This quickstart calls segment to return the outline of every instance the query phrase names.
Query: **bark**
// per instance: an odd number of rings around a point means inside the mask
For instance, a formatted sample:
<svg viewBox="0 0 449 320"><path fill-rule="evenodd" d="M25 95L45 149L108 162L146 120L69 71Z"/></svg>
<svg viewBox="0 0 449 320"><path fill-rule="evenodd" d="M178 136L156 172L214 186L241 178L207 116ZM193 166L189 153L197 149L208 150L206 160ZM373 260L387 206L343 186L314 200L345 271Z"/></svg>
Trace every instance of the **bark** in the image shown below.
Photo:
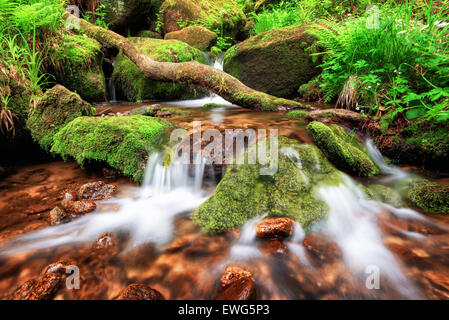
<svg viewBox="0 0 449 320"><path fill-rule="evenodd" d="M342 121L347 121L355 123L359 123L362 119L361 114L353 111L342 109L325 109L323 110L317 110L309 112L306 116L306 119L311 120L318 120L324 117L332 117Z"/></svg>
<svg viewBox="0 0 449 320"><path fill-rule="evenodd" d="M78 19L80 28L82 32L104 44L114 47L120 50L143 72L145 76L153 80L162 81L170 81L181 84L201 87L219 95L228 101L234 104L245 108L266 111L279 111L294 108L307 108L299 102L286 99L275 97L265 93L249 88L237 79L226 73L210 66L193 61L180 63L160 62L153 60L149 57L141 52L135 45L124 37L114 32L94 25L82 19ZM77 19L72 14L71 19Z"/></svg>

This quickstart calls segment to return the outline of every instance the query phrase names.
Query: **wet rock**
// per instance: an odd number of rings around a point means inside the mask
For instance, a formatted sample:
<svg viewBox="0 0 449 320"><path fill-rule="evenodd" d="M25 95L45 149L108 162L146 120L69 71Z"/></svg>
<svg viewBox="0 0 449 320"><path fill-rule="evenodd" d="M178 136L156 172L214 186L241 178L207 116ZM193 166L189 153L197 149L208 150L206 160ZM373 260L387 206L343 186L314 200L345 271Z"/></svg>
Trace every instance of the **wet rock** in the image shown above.
<svg viewBox="0 0 449 320"><path fill-rule="evenodd" d="M93 211L96 209L96 203L92 201L75 201L71 200L71 196L70 198L65 198L61 203L62 208L68 213L74 215L83 215Z"/></svg>
<svg viewBox="0 0 449 320"><path fill-rule="evenodd" d="M223 237L215 237L199 236L192 241L190 245L184 251L185 255L189 257L201 257L209 255L213 255L217 252L221 251L227 246L226 242Z"/></svg>
<svg viewBox="0 0 449 320"><path fill-rule="evenodd" d="M72 266L76 266L76 262L74 260L68 259L62 259L57 262L50 264L44 268L44 269L41 274L43 276L47 274L58 274L62 276L69 274Z"/></svg>
<svg viewBox="0 0 449 320"><path fill-rule="evenodd" d="M287 218L283 217L277 218L265 218L257 225L256 230L256 237L263 239L282 239L290 237L292 235L295 223L292 219Z"/></svg>
<svg viewBox="0 0 449 320"><path fill-rule="evenodd" d="M109 256L113 256L119 253L120 250L119 245L119 241L117 237L113 234L111 233L105 233L99 237L93 245L92 248L96 255L97 254Z"/></svg>
<svg viewBox="0 0 449 320"><path fill-rule="evenodd" d="M163 112L158 112L155 116L155 117L164 118L169 117L171 116L171 112L169 111L161 111Z"/></svg>
<svg viewBox="0 0 449 320"><path fill-rule="evenodd" d="M54 273L46 273L38 280L32 279L26 282L21 286L17 289L14 292L9 298L12 300L49 300L53 298L60 287L62 282L63 278L60 274Z"/></svg>
<svg viewBox="0 0 449 320"><path fill-rule="evenodd" d="M165 300L161 293L145 284L131 284L121 292L117 298L117 300Z"/></svg>
<svg viewBox="0 0 449 320"><path fill-rule="evenodd" d="M254 281L250 278L242 278L235 281L229 286L220 294L214 299L219 300L251 300L256 298L256 294L255 285Z"/></svg>
<svg viewBox="0 0 449 320"><path fill-rule="evenodd" d="M246 278L252 278L252 273L248 270L240 266L236 265L229 265L231 266L227 266L220 280L220 284L222 288L226 288L228 287L236 281L239 280Z"/></svg>
<svg viewBox="0 0 449 320"><path fill-rule="evenodd" d="M331 241L326 235L322 234L308 234L305 238L303 243L308 252L316 259L322 262L329 262L333 261L342 257L342 252L336 243Z"/></svg>
<svg viewBox="0 0 449 320"><path fill-rule="evenodd" d="M385 245L395 254L400 257L402 261L409 263L423 263L427 259L431 257L423 248L417 247L415 243L411 241L408 241L398 237L389 237L384 240Z"/></svg>
<svg viewBox="0 0 449 320"><path fill-rule="evenodd" d="M287 246L282 242L278 240L271 240L269 241L265 241L262 243L260 248L262 252L263 252L267 255L283 255L287 253Z"/></svg>
<svg viewBox="0 0 449 320"><path fill-rule="evenodd" d="M79 190L78 195L81 200L102 200L110 197L117 189L117 185L107 184L101 181L96 182L88 183L81 186Z"/></svg>
<svg viewBox="0 0 449 320"><path fill-rule="evenodd" d="M69 221L69 217L67 213L60 208L58 207L56 207L50 211L49 218L50 225L55 226L55 225L59 225L61 224Z"/></svg>
<svg viewBox="0 0 449 320"><path fill-rule="evenodd" d="M423 179L413 179L408 182L407 196L413 206L424 210L428 213L445 214L449 214L449 186L443 185Z"/></svg>
<svg viewBox="0 0 449 320"><path fill-rule="evenodd" d="M424 277L430 282L433 287L433 292L439 296L439 298L449 299L449 272L444 272L430 271L430 270L424 272Z"/></svg>

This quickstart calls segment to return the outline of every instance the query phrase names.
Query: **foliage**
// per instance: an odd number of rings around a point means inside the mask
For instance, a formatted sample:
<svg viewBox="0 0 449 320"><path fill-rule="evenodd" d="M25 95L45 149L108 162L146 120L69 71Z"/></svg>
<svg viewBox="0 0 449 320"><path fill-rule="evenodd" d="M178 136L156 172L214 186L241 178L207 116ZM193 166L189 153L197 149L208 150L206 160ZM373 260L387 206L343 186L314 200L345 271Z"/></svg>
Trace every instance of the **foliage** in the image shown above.
<svg viewBox="0 0 449 320"><path fill-rule="evenodd" d="M449 4L444 4L437 10L431 0L425 7L417 7L412 1L394 6L385 5L381 7L378 26L367 23L367 16L350 18L343 23L339 23L327 21L325 25L318 24L309 32L319 38L319 45L325 48L321 88L324 90L326 101L334 99L340 95L339 102L344 101L348 107L361 108L366 104L369 113L378 115L382 111L390 112L391 119L399 112L404 112L409 120L423 115L436 121L444 121L449 119L449 48L446 40L449 28L448 17L444 16Z"/></svg>
<svg viewBox="0 0 449 320"><path fill-rule="evenodd" d="M107 14L105 10L106 8L105 4L99 3L94 12L90 11L89 10L84 13L83 18L88 21L91 22L95 25L104 28L104 29L108 29L109 25L106 21Z"/></svg>

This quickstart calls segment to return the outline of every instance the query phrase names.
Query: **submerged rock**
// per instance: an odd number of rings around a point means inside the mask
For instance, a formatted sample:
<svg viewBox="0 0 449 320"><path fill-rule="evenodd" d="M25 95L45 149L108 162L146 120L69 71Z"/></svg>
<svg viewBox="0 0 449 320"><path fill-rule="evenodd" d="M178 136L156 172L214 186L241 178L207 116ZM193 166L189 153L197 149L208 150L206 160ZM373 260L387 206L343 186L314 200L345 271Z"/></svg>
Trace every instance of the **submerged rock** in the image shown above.
<svg viewBox="0 0 449 320"><path fill-rule="evenodd" d="M256 293L255 284L253 279L245 277L235 281L218 295L216 296L215 300L251 300L256 298Z"/></svg>
<svg viewBox="0 0 449 320"><path fill-rule="evenodd" d="M67 213L65 211L58 207L56 207L50 211L49 218L50 225L55 226L69 221L69 217Z"/></svg>
<svg viewBox="0 0 449 320"><path fill-rule="evenodd" d="M449 186L445 185L441 185L437 183L424 179L411 179L408 183L406 194L412 205L420 209L423 209L426 213L445 214L449 214Z"/></svg>
<svg viewBox="0 0 449 320"><path fill-rule="evenodd" d="M293 234L295 222L291 219L287 218L265 218L257 225L256 230L256 237L263 239L282 239L290 237Z"/></svg>
<svg viewBox="0 0 449 320"><path fill-rule="evenodd" d="M74 158L81 166L90 161L102 162L121 172L126 176L131 177L136 181L141 181L143 177L149 150L158 150L167 137L165 134L166 129L172 127L172 124L166 120L138 115L133 116L96 118L92 117L81 117L74 120L58 132L54 139L55 142L51 151L60 155L65 159Z"/></svg>
<svg viewBox="0 0 449 320"><path fill-rule="evenodd" d="M37 105L31 112L27 121L27 126L31 133L34 140L37 141L44 150L49 151L54 143L54 136L60 129L71 121L80 116L95 115L96 111L90 104L82 100L79 95L70 91L66 88L60 85L56 86L46 91L42 98Z"/></svg>
<svg viewBox="0 0 449 320"><path fill-rule="evenodd" d="M258 164L242 164L229 166L223 178L218 185L213 195L194 212L193 220L204 232L211 233L223 232L231 228L240 228L248 219L266 214L270 216L284 216L298 221L306 231L313 224L325 217L328 211L327 205L321 200L316 197L316 190L322 185L335 185L341 183L341 173L325 159L319 149L312 145L298 145L295 140L290 140L284 137L279 137L279 147L280 151L277 171L271 175L260 175L260 168L265 167ZM248 152L254 151L257 145L252 145L245 154L245 160L248 156ZM258 143L266 143L266 140L262 140Z"/></svg>
<svg viewBox="0 0 449 320"><path fill-rule="evenodd" d="M252 273L248 270L240 266L236 265L229 265L231 266L227 266L220 280L220 284L222 288L226 288L228 287L235 282L241 279L248 278L252 278Z"/></svg>
<svg viewBox="0 0 449 320"><path fill-rule="evenodd" d="M315 42L315 38L305 32L306 28L302 26L300 27L289 27L271 30L250 38L229 49L224 56L224 71L237 78L245 84L254 89L268 93L275 96L290 98L296 96L297 92L299 86L309 81L319 73L318 61L315 62L307 49Z"/></svg>
<svg viewBox="0 0 449 320"><path fill-rule="evenodd" d="M403 205L402 197L398 192L391 188L383 185L377 184L373 184L366 187L360 184L359 186L364 193L367 198L373 200L389 204L397 208L402 207Z"/></svg>
<svg viewBox="0 0 449 320"><path fill-rule="evenodd" d="M88 38L82 35L64 35L62 42L48 53L52 62L53 70L51 70L56 78L56 82L63 85L72 91L76 92L85 100L91 102L101 102L106 101L106 85L105 78L102 67L103 59L102 47L100 43L94 39Z"/></svg>
<svg viewBox="0 0 449 320"><path fill-rule="evenodd" d="M131 284L121 292L117 298L117 300L165 300L162 294L156 290L144 284Z"/></svg>
<svg viewBox="0 0 449 320"><path fill-rule="evenodd" d="M217 39L217 35L213 32L201 26L191 26L178 31L171 32L166 34L164 38L167 40L172 39L181 41L186 43L193 47L198 49L202 51L207 51L216 43Z"/></svg>
<svg viewBox="0 0 449 320"><path fill-rule="evenodd" d="M65 199L60 203L63 208L68 214L77 216L79 215L83 215L93 211L96 209L96 203L92 201L77 201L72 199L72 197L65 197Z"/></svg>
<svg viewBox="0 0 449 320"><path fill-rule="evenodd" d="M186 99L203 96L206 93L202 90L196 90L180 84L176 84L172 82L165 82L148 79L133 62L121 52L117 57L112 79L117 89L117 94L130 101L157 100L165 100ZM206 63L205 57L201 51L188 45L187 43L175 40L165 40L145 38L127 38L152 59L161 62L185 62L195 60L201 63Z"/></svg>
<svg viewBox="0 0 449 320"><path fill-rule="evenodd" d="M365 152L363 148L356 138L351 136L344 131L344 129L337 125L326 126L324 123L314 121L307 126L307 131L317 145L331 162L339 169L348 173L360 176L373 176L379 174L380 170Z"/></svg>
<svg viewBox="0 0 449 320"><path fill-rule="evenodd" d="M78 191L78 195L81 200L102 200L111 196L117 189L116 185L107 184L101 181L89 183L82 185Z"/></svg>
<svg viewBox="0 0 449 320"><path fill-rule="evenodd" d="M237 0L204 0L200 1L190 0L167 0L162 3L159 14L164 33L169 33L182 29L180 25L187 25L191 23L199 24L211 30L220 29L226 35L233 37L246 25L246 17Z"/></svg>

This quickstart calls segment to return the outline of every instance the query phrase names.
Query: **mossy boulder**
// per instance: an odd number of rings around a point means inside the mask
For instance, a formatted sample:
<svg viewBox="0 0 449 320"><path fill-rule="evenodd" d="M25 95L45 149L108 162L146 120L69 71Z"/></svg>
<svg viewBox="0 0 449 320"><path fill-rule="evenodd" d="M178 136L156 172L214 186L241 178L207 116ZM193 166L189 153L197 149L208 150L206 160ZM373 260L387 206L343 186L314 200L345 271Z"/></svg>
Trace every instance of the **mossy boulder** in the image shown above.
<svg viewBox="0 0 449 320"><path fill-rule="evenodd" d="M304 110L292 110L287 113L287 117L292 120L297 120L302 118L306 116L308 112Z"/></svg>
<svg viewBox="0 0 449 320"><path fill-rule="evenodd" d="M117 94L123 98L133 102L147 100L187 99L205 96L204 90L189 87L171 82L155 81L147 78L130 59L120 52L117 58L112 78L115 84L117 90ZM186 43L176 40L166 40L146 38L134 38L128 38L146 54L154 60L162 62L185 62L195 60L201 63L206 63L206 58L200 50L192 47Z"/></svg>
<svg viewBox="0 0 449 320"><path fill-rule="evenodd" d="M191 26L178 31L171 32L166 34L165 35L164 39L169 40L167 39L172 39L182 41L188 44L193 47L198 49L202 51L207 51L216 43L217 39L217 35L213 32L201 26Z"/></svg>
<svg viewBox="0 0 449 320"><path fill-rule="evenodd" d="M102 69L103 57L101 44L94 39L89 38L82 35L65 35L62 41L50 51L49 58L51 61L51 72L55 77L56 82L77 93L85 100L89 102L99 102L106 101L106 86L105 77Z"/></svg>
<svg viewBox="0 0 449 320"><path fill-rule="evenodd" d="M225 53L224 60L224 71L234 76L250 87L279 97L291 98L296 95L299 86L310 81L315 76L320 72L318 67L319 61L315 61L308 48L312 46L316 40L314 37L306 33L306 26L299 27L289 27L271 30L250 38L232 47Z"/></svg>
<svg viewBox="0 0 449 320"><path fill-rule="evenodd" d="M314 121L307 126L307 131L308 133L330 161L339 169L350 174L360 176L373 176L379 174L380 170L365 152L360 142L354 137L346 133L340 126L336 125L327 126L323 123Z"/></svg>
<svg viewBox="0 0 449 320"><path fill-rule="evenodd" d="M152 21L155 21L160 6L163 0L105 0L101 3L105 5L106 22L111 30L122 34L138 31L146 28L150 26Z"/></svg>
<svg viewBox="0 0 449 320"><path fill-rule="evenodd" d="M406 195L409 200L414 207L424 210L426 213L441 214L449 214L449 186L440 184L424 179L417 178L419 179L412 179L408 181Z"/></svg>
<svg viewBox="0 0 449 320"><path fill-rule="evenodd" d="M82 116L95 115L96 111L90 104L81 99L79 95L70 91L66 88L60 85L56 86L46 91L36 107L32 111L29 116L26 124L31 133L34 140L37 141L44 150L49 151L53 143L54 136L62 127L78 117Z"/></svg>
<svg viewBox="0 0 449 320"><path fill-rule="evenodd" d="M194 212L193 221L206 233L216 233L223 232L230 228L240 228L248 219L262 215L287 217L297 220L306 231L315 223L319 221L327 215L328 211L327 205L315 195L318 188L323 185L337 185L342 182L341 173L325 159L319 149L312 145L304 144L298 146L297 141L279 137L279 144L280 152L277 172L272 175L260 175L260 168L265 167L258 164L247 164L248 154L256 145L251 146L245 154L245 164L238 164L229 166L223 178L218 185L213 195ZM265 139L258 143L266 143Z"/></svg>
<svg viewBox="0 0 449 320"><path fill-rule="evenodd" d="M171 123L165 120L141 115L113 117L100 118L96 117L79 117L68 124L55 135L54 142L51 152L61 155L65 159L73 158L82 166L89 162L105 163L120 172L138 182L142 181L149 152L159 149L167 137L165 130L172 127Z"/></svg>
<svg viewBox="0 0 449 320"><path fill-rule="evenodd" d="M168 33L180 30L183 27L191 25L200 25L211 30L220 29L224 35L233 37L246 25L246 17L237 0L165 0L160 7L159 17L164 33Z"/></svg>

